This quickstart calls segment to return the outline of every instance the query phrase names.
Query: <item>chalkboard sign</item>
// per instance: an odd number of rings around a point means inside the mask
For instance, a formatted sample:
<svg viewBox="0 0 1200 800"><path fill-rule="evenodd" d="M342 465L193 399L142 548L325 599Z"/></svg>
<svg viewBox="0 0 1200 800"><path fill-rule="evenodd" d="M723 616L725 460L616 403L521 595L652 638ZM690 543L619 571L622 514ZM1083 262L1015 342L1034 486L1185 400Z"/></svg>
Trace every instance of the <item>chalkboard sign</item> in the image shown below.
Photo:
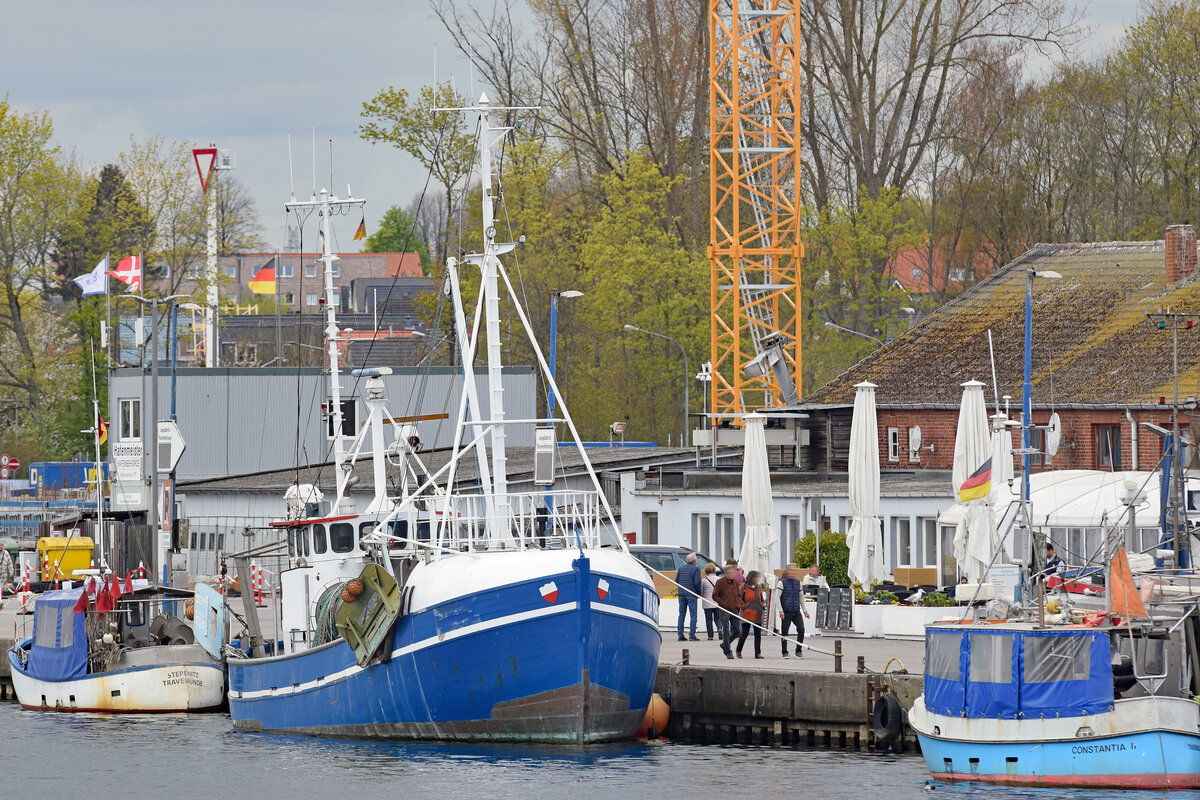
<svg viewBox="0 0 1200 800"><path fill-rule="evenodd" d="M829 601L829 590L823 587L818 589L815 626L819 629L824 629L832 626L828 623Z"/></svg>
<svg viewBox="0 0 1200 800"><path fill-rule="evenodd" d="M821 588L818 593L816 617L816 626L823 630L833 630L848 629L852 627L853 590L849 588L835 588L829 589Z"/></svg>

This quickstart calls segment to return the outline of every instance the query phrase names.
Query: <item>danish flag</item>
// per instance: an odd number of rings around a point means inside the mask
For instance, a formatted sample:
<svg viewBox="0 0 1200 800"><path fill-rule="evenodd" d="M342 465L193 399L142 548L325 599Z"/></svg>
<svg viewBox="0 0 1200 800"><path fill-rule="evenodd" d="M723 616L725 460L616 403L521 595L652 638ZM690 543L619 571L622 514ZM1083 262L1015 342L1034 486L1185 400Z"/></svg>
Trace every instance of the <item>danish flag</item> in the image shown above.
<svg viewBox="0 0 1200 800"><path fill-rule="evenodd" d="M539 591L545 601L552 604L556 603L558 596L558 586L552 581L540 587Z"/></svg>
<svg viewBox="0 0 1200 800"><path fill-rule="evenodd" d="M606 598L609 592L609 583L604 579L600 579L598 583L598 598L602 601Z"/></svg>
<svg viewBox="0 0 1200 800"><path fill-rule="evenodd" d="M142 287L142 257L138 254L121 260L116 270L110 270L106 273L129 285L134 291L140 291Z"/></svg>

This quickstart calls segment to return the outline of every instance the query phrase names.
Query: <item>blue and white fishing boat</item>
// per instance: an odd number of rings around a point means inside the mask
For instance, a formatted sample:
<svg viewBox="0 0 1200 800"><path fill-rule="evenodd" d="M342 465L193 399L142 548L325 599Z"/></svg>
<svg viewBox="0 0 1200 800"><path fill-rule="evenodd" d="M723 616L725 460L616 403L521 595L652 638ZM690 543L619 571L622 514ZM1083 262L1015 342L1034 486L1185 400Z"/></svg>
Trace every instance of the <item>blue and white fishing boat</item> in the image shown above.
<svg viewBox="0 0 1200 800"><path fill-rule="evenodd" d="M1068 611L1048 602L1051 613L1032 621L941 623L927 626L924 691L908 715L934 778L1045 786L1140 788L1200 788L1200 673L1197 669L1197 644L1200 634L1196 603L1200 580L1190 588L1184 575L1169 581L1175 590L1154 587L1162 602L1143 606L1126 565L1110 572L1109 589L1117 594L1118 613L1092 612L1085 623L1069 624ZM1122 549L1113 564L1125 561Z"/></svg>
<svg viewBox="0 0 1200 800"><path fill-rule="evenodd" d="M281 577L282 644L271 654L263 646L252 604L246 605L251 657L229 659L230 708L236 729L344 736L592 742L632 737L642 720L653 690L661 637L657 626L658 598L645 572L619 537L608 503L499 257L516 245L495 241L492 169L496 111L485 96L467 113L478 114L485 251L464 258L481 272L479 302L472 321L465 314L459 289L459 260L448 260L445 289L453 307L464 385L451 458L432 475L420 458L416 430L388 414L381 369L357 371L369 420L346 452L340 440L333 443L337 493L330 503L311 485L291 487L288 518L277 524L288 531L291 561ZM556 438L553 419L507 420L501 383L500 294L505 292L529 336L548 385L563 409L560 422L578 447L592 480L589 489L516 492L508 485L505 433L515 425L533 426L552 482ZM331 217L362 205L363 200L332 198L325 191L308 203L289 203L289 210L321 214L333 430L342 430L337 324L332 282ZM354 461L370 456L375 496L361 512L346 494ZM488 418L483 418L473 368L482 323L487 333ZM471 458L480 489L471 495L455 491L458 463ZM400 492L388 495L389 479Z"/></svg>

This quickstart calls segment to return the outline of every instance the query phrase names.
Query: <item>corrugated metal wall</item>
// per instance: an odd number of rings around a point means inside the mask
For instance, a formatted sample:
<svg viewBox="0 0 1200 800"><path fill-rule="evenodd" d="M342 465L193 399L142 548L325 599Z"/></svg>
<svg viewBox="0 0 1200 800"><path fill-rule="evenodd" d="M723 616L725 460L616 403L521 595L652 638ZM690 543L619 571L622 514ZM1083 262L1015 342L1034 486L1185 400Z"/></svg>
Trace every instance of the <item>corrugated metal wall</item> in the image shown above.
<svg viewBox="0 0 1200 800"><path fill-rule="evenodd" d="M188 447L178 467L178 480L198 479L286 468L329 460L331 451L321 408L327 397L327 378L317 369L253 368L190 369L178 371L176 396L178 424ZM397 368L394 374L385 377L390 411L395 416L447 413L451 419L421 422L416 427L426 447L449 447L452 443L462 383L461 375L452 367ZM537 383L531 367L506 367L503 374L507 416L512 419L530 419L537 414ZM138 369L117 369L110 374L108 418L112 421L110 442L119 437L119 400L142 396L143 376ZM356 397L359 423L366 418L361 379L346 374L342 379L344 397ZM171 380L167 369L159 373L159 419L170 417ZM533 446L532 426L517 426L509 433L508 444L515 447ZM475 368L485 417L489 413L485 369ZM143 413L143 442L148 442L147 422L155 417ZM149 410L150 378L145 378L145 408ZM299 453L296 446L298 426L302 433Z"/></svg>

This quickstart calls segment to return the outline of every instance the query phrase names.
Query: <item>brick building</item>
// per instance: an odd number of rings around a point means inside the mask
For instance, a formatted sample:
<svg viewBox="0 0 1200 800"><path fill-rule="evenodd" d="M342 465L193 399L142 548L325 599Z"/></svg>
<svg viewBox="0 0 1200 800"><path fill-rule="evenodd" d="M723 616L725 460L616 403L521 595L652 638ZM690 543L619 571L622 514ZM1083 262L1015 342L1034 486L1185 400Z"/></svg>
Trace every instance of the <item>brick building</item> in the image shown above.
<svg viewBox="0 0 1200 800"><path fill-rule="evenodd" d="M279 300L282 310L305 313L319 313L319 297L323 289L323 275L318 253L280 253L277 259L276 253L244 253L218 258L218 268L224 279L221 289L223 302L233 299L243 305L256 297L249 289L249 283L260 269L267 266L275 266ZM334 287L344 310L357 310L351 302L353 283L367 279L420 279L423 275L418 253L340 253L334 264ZM201 274L204 268L203 262L189 267L189 274ZM193 281L184 281L180 291L188 292L196 287Z"/></svg>
<svg viewBox="0 0 1200 800"><path fill-rule="evenodd" d="M820 471L845 471L855 384L866 379L876 384L880 456L882 470L950 470L963 381L983 381L989 408L995 405L988 338L991 330L1001 409L1008 394L1012 417L1019 418L1022 396L1026 270L1056 272L1061 279L1037 278L1034 285L1032 400L1034 423L1045 424L1056 411L1062 422L1062 444L1054 457L1034 456L1034 471L1054 469L1151 470L1158 466L1162 438L1139 423L1169 424L1174 379L1171 329L1161 330L1146 315L1162 310L1200 312L1200 277L1196 275L1197 247L1192 226L1167 228L1165 241L1038 245L807 397L800 406L810 417L795 424L810 431L811 446L798 451L798 467ZM1192 409L1200 392L1200 324L1193 330L1180 326L1178 350L1181 424L1185 431L1200 420ZM912 430L920 426L922 449L911 450ZM1040 446L1043 433L1035 430L1033 445Z"/></svg>

